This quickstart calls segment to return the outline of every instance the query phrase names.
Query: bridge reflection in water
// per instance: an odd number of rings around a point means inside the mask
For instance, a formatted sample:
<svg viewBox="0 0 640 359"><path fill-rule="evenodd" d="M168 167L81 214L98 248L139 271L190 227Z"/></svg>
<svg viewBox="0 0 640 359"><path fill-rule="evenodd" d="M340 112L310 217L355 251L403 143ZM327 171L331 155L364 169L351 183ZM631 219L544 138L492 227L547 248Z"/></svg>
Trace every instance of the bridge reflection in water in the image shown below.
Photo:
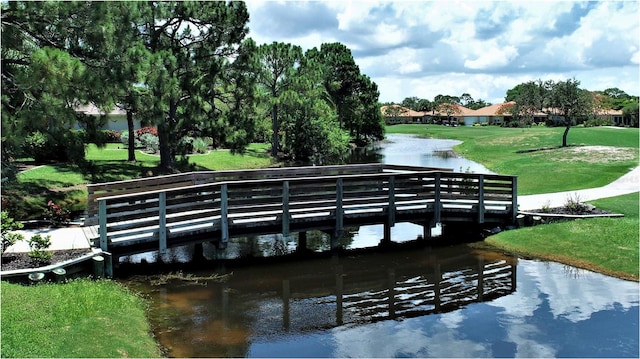
<svg viewBox="0 0 640 359"><path fill-rule="evenodd" d="M474 302L489 301L516 291L516 258L500 254L469 249L466 245L445 248L395 251L386 253L376 253L246 267L228 268L232 273L225 282L208 282L206 286L187 285L183 282L174 282L159 288L148 288L154 302L151 318L161 344L168 348L170 356L188 357L201 356L248 356L252 342L269 340L274 337L297 336L343 326L357 326L385 320L397 320L453 311ZM139 281L134 286L144 285Z"/></svg>

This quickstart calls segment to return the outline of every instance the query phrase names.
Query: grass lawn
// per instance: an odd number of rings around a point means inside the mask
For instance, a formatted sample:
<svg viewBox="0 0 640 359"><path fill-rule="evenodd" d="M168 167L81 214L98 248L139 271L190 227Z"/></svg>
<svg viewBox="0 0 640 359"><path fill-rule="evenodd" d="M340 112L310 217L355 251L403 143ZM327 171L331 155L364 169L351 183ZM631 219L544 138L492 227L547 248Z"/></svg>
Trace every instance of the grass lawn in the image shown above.
<svg viewBox="0 0 640 359"><path fill-rule="evenodd" d="M434 125L396 125L386 127L388 133L406 133L435 138L457 139L464 142L455 147L456 151L468 159L481 163L491 170L498 173L518 176L518 190L521 195L564 191L598 187L608 184L638 165L639 131L635 128L627 129L605 128L588 128L576 127L571 129L568 136L569 148L559 148L564 128L533 127L529 128L503 128L494 126L478 127L450 127ZM606 150L602 148L592 148L587 152L576 152L584 146L607 146ZM610 147L617 147L615 153ZM543 148L548 148L543 150L527 152Z"/></svg>
<svg viewBox="0 0 640 359"><path fill-rule="evenodd" d="M628 195L592 201L596 207L623 214L625 218L606 218L577 220L524 228L500 233L485 239L486 243L495 247L522 255L560 262L626 279L639 281L639 194L634 193Z"/></svg>
<svg viewBox="0 0 640 359"><path fill-rule="evenodd" d="M9 202L7 206L18 220L40 219L47 203L50 199L71 211L80 212L86 210L87 193L86 184L130 179L153 174L160 161L159 156L147 154L141 151L136 151L136 162L127 162L127 150L118 144L109 144L102 149L92 144L87 146L86 157L91 166L83 168L75 165L59 164L49 164L36 167L18 174L18 182L5 185L3 190L4 196ZM233 154L228 150L215 150L206 154L189 156L189 170L218 170L264 168L274 164L268 153L269 144L250 144L245 154Z"/></svg>
<svg viewBox="0 0 640 359"><path fill-rule="evenodd" d="M162 354L150 333L150 328L145 315L146 304L141 298L133 294L123 286L113 281L76 280L66 284L46 284L35 286L26 286L1 282L1 322L2 326L1 357L26 358L39 357L59 358L108 357L139 357L144 358L161 357Z"/></svg>

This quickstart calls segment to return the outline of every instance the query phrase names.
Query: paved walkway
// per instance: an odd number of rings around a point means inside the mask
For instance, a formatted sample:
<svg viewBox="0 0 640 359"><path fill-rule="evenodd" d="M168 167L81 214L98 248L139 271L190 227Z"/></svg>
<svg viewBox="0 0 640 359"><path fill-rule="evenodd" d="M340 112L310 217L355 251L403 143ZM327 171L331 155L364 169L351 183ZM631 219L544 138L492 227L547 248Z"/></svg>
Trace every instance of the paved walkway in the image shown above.
<svg viewBox="0 0 640 359"><path fill-rule="evenodd" d="M637 167L617 180L603 187L580 190L523 196L518 196L519 210L524 211L543 208L543 206L556 207L561 207L566 203L568 198L581 200L579 202L585 202L603 198L608 198L640 191L640 167Z"/></svg>
<svg viewBox="0 0 640 359"><path fill-rule="evenodd" d="M637 167L617 180L605 186L598 188L543 194L522 196L518 196L519 210L524 211L543 208L543 206L556 207L560 207L564 205L568 198L577 198L583 202L604 198L613 197L636 192L640 192L640 167ZM72 227L70 228L55 228L17 231L24 235L26 240L38 233L44 236L50 235L52 243L50 250L81 249L87 249L91 247L88 239L85 234L83 229L79 227ZM6 253L17 252L30 252L29 244L25 240L17 243L7 249Z"/></svg>

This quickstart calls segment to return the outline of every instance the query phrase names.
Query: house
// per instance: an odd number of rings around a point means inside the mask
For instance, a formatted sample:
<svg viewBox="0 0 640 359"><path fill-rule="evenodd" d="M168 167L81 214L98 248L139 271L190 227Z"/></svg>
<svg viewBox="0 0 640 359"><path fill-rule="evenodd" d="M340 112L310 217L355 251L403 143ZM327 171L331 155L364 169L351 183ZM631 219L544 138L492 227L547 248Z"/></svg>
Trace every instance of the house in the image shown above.
<svg viewBox="0 0 640 359"><path fill-rule="evenodd" d="M463 121L463 118L474 111L457 104L441 104L437 110L429 111L415 111L399 105L390 105L381 107L381 111L385 119L386 125L401 124L418 124L435 123L454 126Z"/></svg>
<svg viewBox="0 0 640 359"><path fill-rule="evenodd" d="M399 124L418 123L426 123L429 117L428 112L423 112L415 111L399 105L390 105L388 106L382 106L381 111L385 119L387 125Z"/></svg>
<svg viewBox="0 0 640 359"><path fill-rule="evenodd" d="M119 132L128 130L126 111L116 106L111 112L107 113L101 110L93 104L89 104L87 105L81 105L75 108L75 111L87 115L97 117L106 116L107 122L99 129L104 130L111 130ZM134 119L134 128L137 129L142 128L140 120ZM79 123L75 125L76 129L80 129Z"/></svg>

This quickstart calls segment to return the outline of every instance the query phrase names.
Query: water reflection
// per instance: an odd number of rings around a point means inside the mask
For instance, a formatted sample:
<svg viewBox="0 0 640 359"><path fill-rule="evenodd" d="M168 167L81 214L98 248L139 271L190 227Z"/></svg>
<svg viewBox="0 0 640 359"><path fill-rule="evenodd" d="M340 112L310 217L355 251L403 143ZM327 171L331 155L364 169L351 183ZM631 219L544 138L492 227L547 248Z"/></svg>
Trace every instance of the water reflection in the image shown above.
<svg viewBox="0 0 640 359"><path fill-rule="evenodd" d="M231 273L226 282L202 281L173 281L162 287L151 287L148 280L137 278L130 285L150 295L153 302L151 319L159 341L170 350L170 356L189 357L227 357L231 356L264 357L518 357L638 357L638 285L584 270L577 277L560 264L516 259L497 253L472 250L463 245L445 248L409 250L245 267L228 267L226 272Z"/></svg>

